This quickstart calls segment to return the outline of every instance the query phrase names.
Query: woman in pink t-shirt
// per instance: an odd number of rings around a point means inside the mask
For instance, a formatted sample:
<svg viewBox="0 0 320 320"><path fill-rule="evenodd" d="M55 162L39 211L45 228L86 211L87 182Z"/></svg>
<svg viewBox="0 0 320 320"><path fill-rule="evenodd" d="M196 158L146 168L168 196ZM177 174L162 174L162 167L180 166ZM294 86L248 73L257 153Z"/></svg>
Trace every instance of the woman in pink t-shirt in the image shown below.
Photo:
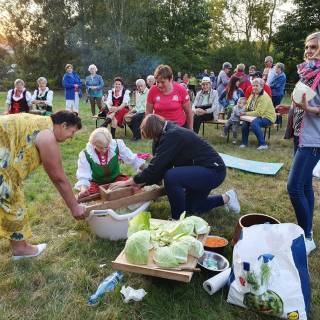
<svg viewBox="0 0 320 320"><path fill-rule="evenodd" d="M193 130L193 115L191 107L189 94L185 88L181 85L179 83L173 82L173 75L171 67L167 65L159 65L156 69L154 74L156 81L156 85L150 88L147 99L146 114L151 114L153 113L161 116L165 119L173 122L182 127L183 126Z"/></svg>

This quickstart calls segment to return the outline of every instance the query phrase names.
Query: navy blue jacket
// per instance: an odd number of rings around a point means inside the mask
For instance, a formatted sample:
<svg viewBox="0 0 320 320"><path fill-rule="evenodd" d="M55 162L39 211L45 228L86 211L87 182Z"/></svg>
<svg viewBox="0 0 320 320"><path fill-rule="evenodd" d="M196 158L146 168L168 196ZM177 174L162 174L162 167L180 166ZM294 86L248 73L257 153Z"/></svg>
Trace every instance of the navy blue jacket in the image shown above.
<svg viewBox="0 0 320 320"><path fill-rule="evenodd" d="M83 96L82 95L81 88L82 83L80 77L77 73L73 71L72 73L65 73L63 77L62 84L65 89L65 96L66 100L74 100L75 98L75 90L74 86L76 83L79 87L79 97Z"/></svg>

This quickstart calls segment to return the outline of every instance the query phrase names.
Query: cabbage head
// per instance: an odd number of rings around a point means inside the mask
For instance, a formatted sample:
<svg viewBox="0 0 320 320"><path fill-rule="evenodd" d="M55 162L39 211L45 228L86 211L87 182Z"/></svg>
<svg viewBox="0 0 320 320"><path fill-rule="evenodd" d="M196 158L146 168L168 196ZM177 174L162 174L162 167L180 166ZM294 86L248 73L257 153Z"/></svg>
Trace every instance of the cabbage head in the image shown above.
<svg viewBox="0 0 320 320"><path fill-rule="evenodd" d="M188 254L189 254L194 257L197 258L201 257L204 253L204 250L202 242L198 240L191 236L184 236L179 239L179 242L182 242L188 245L189 251L188 249Z"/></svg>
<svg viewBox="0 0 320 320"><path fill-rule="evenodd" d="M173 242L170 246L171 249L175 258L177 259L179 263L187 263L188 257L189 246L185 243L180 241L175 241L177 242Z"/></svg>
<svg viewBox="0 0 320 320"><path fill-rule="evenodd" d="M156 249L155 253L154 258L153 258L155 262L159 267L168 268L172 268L179 267L179 262L174 255L173 252L172 248L168 247L160 247Z"/></svg>
<svg viewBox="0 0 320 320"><path fill-rule="evenodd" d="M148 263L149 254L150 246L151 248L150 237L150 231L144 230L133 233L127 240L124 250L124 251L126 258L129 263L140 265L144 265Z"/></svg>
<svg viewBox="0 0 320 320"><path fill-rule="evenodd" d="M192 221L192 222L194 225L194 230L197 235L204 234L205 234L209 231L209 227L207 222L203 219L197 216L190 216L186 218L185 217L184 221Z"/></svg>
<svg viewBox="0 0 320 320"><path fill-rule="evenodd" d="M150 230L150 220L151 216L150 212L141 212L141 213L137 215L132 219L129 222L128 232L127 234L129 238L133 233L134 233L138 231L145 230Z"/></svg>

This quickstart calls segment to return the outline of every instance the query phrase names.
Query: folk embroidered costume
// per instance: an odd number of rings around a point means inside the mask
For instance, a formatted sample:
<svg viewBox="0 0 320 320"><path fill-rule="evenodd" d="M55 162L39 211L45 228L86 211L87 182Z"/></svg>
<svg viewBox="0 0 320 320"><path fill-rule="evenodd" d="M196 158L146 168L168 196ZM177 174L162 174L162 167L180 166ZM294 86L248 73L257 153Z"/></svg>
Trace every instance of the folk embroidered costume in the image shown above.
<svg viewBox="0 0 320 320"><path fill-rule="evenodd" d="M126 164L130 165L137 171L146 162L142 159L141 159L128 148L126 146L123 141L119 139L116 140L112 139L109 147L105 153L98 152L93 145L89 142L84 150L80 152L79 156L77 173L76 174L78 180L74 188L81 191L81 187L85 187L89 190L88 194L99 192L98 186L101 185L117 181L128 180L127 176L121 174L120 167L120 159Z"/></svg>
<svg viewBox="0 0 320 320"><path fill-rule="evenodd" d="M30 92L29 92L25 89L21 92L22 91L18 91L16 88L8 91L6 102L6 103L8 107L8 113L10 114L14 114L24 112L29 112L29 111L31 104L31 100L32 100Z"/></svg>

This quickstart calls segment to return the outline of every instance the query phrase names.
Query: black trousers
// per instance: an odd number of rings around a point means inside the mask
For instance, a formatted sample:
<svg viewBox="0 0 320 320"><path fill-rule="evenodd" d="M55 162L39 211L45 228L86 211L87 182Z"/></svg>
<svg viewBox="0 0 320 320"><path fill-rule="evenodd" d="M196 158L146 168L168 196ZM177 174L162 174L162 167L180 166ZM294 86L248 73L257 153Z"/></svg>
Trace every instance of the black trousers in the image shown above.
<svg viewBox="0 0 320 320"><path fill-rule="evenodd" d="M202 122L207 121L209 121L213 119L213 113L209 113L211 114L198 115L194 115L193 129L195 133L199 133L200 127Z"/></svg>
<svg viewBox="0 0 320 320"><path fill-rule="evenodd" d="M128 125L131 130L133 134L133 138L137 139L141 139L141 135L140 128L141 123L145 115L144 111L143 113L137 113L132 116L131 121Z"/></svg>

